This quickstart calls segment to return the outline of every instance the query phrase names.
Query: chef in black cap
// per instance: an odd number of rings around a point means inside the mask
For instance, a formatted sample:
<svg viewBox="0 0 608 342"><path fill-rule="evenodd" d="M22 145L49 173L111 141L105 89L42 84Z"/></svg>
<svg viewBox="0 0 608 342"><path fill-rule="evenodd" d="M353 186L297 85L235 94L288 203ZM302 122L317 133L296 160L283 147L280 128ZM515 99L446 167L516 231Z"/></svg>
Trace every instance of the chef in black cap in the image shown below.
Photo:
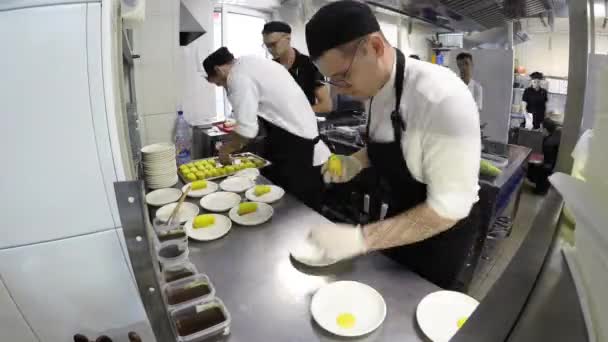
<svg viewBox="0 0 608 342"><path fill-rule="evenodd" d="M283 65L289 72L303 90L315 113L329 113L332 109L332 102L329 90L329 86L321 82L324 78L317 68L312 62L308 56L301 53L296 49L291 46L291 27L286 23L279 21L272 21L265 24L262 33L264 45L275 61Z"/></svg>
<svg viewBox="0 0 608 342"><path fill-rule="evenodd" d="M524 92L522 98L522 110L525 114L527 112L532 114L533 118L533 129L539 129L545 118L546 108L546 104L548 101L548 95L547 90L541 87L541 83L544 78L543 74L539 72L533 72L530 76L531 80L530 85Z"/></svg>
<svg viewBox="0 0 608 342"><path fill-rule="evenodd" d="M220 162L225 165L232 163L230 154L239 151L247 145L250 140L256 137L259 129L258 119L263 122L266 129L264 156L271 161L272 165L262 170L264 175L314 209L319 209L323 184L320 172L321 165L328 159L330 153L328 148L319 138L316 116L301 89L286 69L274 61L256 56L242 56L236 59L227 48L222 47L207 57L202 63L209 82L225 88L228 99L232 106L236 127L230 138L219 150Z"/></svg>
<svg viewBox="0 0 608 342"><path fill-rule="evenodd" d="M367 146L350 156L342 155L334 156L322 169L326 181L340 183L349 181L365 168L372 167L379 175L379 188L383 189L375 200L380 209L371 208L374 222L361 227L342 225L329 225L313 227L310 238L324 253L325 257L334 260L346 259L372 251L383 250L390 256L439 286L452 289L465 289L470 271L470 261L478 231L477 196L481 144L477 106L465 84L450 70L436 65L405 57L403 53L390 45L382 33L377 20L369 7L362 2L352 1L338 1L327 5L319 10L306 25L306 38L310 55L329 82L338 92L368 100Z"/></svg>

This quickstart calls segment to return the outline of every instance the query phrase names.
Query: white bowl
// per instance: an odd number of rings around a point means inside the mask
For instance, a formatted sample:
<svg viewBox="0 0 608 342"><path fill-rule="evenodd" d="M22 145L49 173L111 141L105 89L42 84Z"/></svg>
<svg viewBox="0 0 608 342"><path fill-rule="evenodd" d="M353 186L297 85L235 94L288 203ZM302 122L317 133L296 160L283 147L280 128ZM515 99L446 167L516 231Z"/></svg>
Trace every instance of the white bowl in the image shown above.
<svg viewBox="0 0 608 342"><path fill-rule="evenodd" d="M217 214L209 214L215 216L215 223L207 227L195 229L193 227L193 219L186 222L184 226L184 230L189 237L195 240L202 241L209 241L218 239L222 237L227 234L230 230L232 226L232 221L227 217L223 215Z"/></svg>
<svg viewBox="0 0 608 342"><path fill-rule="evenodd" d="M307 238L304 238L300 242L290 249L290 253L293 258L297 261L305 265L313 267L324 267L329 266L334 264L338 261L326 258L324 251L319 247Z"/></svg>
<svg viewBox="0 0 608 342"><path fill-rule="evenodd" d="M207 187L203 189L195 190L190 190L188 193L188 197L192 197L196 198L198 197L202 197L215 192L217 191L219 187L217 183L210 181L206 181L207 183ZM186 191L184 190L190 185L188 184L187 184L182 187L182 191Z"/></svg>
<svg viewBox="0 0 608 342"><path fill-rule="evenodd" d="M184 223L198 215L200 210L198 206L194 204L188 202L184 202L180 208L174 220L177 219L180 223ZM156 217L165 222L168 221L171 214L177 203L170 203L158 209L156 213Z"/></svg>
<svg viewBox="0 0 608 342"><path fill-rule="evenodd" d="M165 188L157 190L151 192L146 195L146 201L149 205L158 206L162 206L169 203L177 201L182 196L182 191L178 189L172 188Z"/></svg>
<svg viewBox="0 0 608 342"><path fill-rule="evenodd" d="M142 154L147 155L152 154L156 154L169 151L175 151L175 145L170 143L155 143L157 144L153 144L145 146L141 149Z"/></svg>
<svg viewBox="0 0 608 342"><path fill-rule="evenodd" d="M251 188L245 192L245 196L248 200L253 201L265 203L273 203L279 200L284 196L285 192L282 188L275 185L270 185L270 192L267 193L260 196L255 196L255 186Z"/></svg>
<svg viewBox="0 0 608 342"><path fill-rule="evenodd" d="M477 300L463 293L452 291L438 291L425 296L420 302L416 310L416 318L421 329L428 338L434 342L447 342L456 334L459 328L459 321L465 321L475 310L479 304Z"/></svg>
<svg viewBox="0 0 608 342"><path fill-rule="evenodd" d="M258 204L258 208L255 212L243 215L239 215L238 212L239 206L237 205L229 211L229 216L231 220L238 224L245 226L252 226L259 225L269 220L273 215L273 209L269 204L258 202L254 202Z"/></svg>
<svg viewBox="0 0 608 342"><path fill-rule="evenodd" d="M244 177L229 177L220 183L220 188L225 191L235 192L236 193L241 193L251 188L256 185L250 178Z"/></svg>
<svg viewBox="0 0 608 342"><path fill-rule="evenodd" d="M324 329L336 335L350 337L361 336L370 333L379 327L385 319L387 311L385 302L382 296L376 290L369 286L362 283L351 281L339 281L327 285L318 290L314 295L311 302L311 313L316 322ZM351 314L354 319L354 323L351 327L341 326L338 322L338 317Z"/></svg>
<svg viewBox="0 0 608 342"><path fill-rule="evenodd" d="M241 202L241 196L237 194L230 192L215 192L205 196L201 199L200 204L203 208L209 211L218 212L223 212L227 211Z"/></svg>

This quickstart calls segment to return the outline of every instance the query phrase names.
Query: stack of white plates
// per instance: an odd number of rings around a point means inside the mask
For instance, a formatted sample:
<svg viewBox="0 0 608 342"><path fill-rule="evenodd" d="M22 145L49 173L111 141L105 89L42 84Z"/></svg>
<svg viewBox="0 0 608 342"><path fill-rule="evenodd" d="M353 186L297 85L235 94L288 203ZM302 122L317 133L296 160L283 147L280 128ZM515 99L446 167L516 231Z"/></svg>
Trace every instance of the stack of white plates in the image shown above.
<svg viewBox="0 0 608 342"><path fill-rule="evenodd" d="M148 145L141 149L142 155L142 161L145 179L146 183L149 188L156 189L170 187L176 184L178 180L176 161L176 154L175 145L168 143L160 143L156 144Z"/></svg>

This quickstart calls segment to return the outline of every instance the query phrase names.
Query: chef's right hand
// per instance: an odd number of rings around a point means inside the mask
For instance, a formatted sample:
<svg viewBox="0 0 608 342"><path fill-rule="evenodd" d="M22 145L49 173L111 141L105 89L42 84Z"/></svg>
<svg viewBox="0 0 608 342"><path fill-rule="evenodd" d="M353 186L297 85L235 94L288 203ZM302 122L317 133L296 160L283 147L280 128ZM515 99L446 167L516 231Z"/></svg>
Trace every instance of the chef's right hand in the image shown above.
<svg viewBox="0 0 608 342"><path fill-rule="evenodd" d="M232 165L232 159L229 153L228 154L226 150L220 149L218 152L219 161L223 166Z"/></svg>
<svg viewBox="0 0 608 342"><path fill-rule="evenodd" d="M362 166L358 159L352 156L340 155L332 155L329 159L323 166L321 172L323 176L325 183L344 183L350 181L361 172Z"/></svg>

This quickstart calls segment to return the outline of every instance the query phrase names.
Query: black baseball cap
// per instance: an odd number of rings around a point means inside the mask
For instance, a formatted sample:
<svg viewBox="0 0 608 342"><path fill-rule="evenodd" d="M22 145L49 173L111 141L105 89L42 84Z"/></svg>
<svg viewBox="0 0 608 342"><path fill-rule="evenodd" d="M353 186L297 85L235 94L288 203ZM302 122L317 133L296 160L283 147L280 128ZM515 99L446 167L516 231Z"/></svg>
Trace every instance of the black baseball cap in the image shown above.
<svg viewBox="0 0 608 342"><path fill-rule="evenodd" d="M268 34L277 32L280 33L286 33L291 34L292 30L290 26L287 23L279 21L272 21L267 23L266 23L263 28L262 34Z"/></svg>
<svg viewBox="0 0 608 342"><path fill-rule="evenodd" d="M540 80L544 79L544 75L540 72L532 72L534 73L530 74L530 78L532 79L536 79Z"/></svg>
<svg viewBox="0 0 608 342"><path fill-rule="evenodd" d="M225 47L221 47L204 59L203 63L203 67L208 77L212 77L216 74L215 67L230 63L234 60L234 55Z"/></svg>
<svg viewBox="0 0 608 342"><path fill-rule="evenodd" d="M380 26L374 14L369 6L361 2L350 0L344 0L331 3L321 8L310 20L306 25L306 41L311 59L316 60L326 51L364 36L371 33L380 31Z"/></svg>

